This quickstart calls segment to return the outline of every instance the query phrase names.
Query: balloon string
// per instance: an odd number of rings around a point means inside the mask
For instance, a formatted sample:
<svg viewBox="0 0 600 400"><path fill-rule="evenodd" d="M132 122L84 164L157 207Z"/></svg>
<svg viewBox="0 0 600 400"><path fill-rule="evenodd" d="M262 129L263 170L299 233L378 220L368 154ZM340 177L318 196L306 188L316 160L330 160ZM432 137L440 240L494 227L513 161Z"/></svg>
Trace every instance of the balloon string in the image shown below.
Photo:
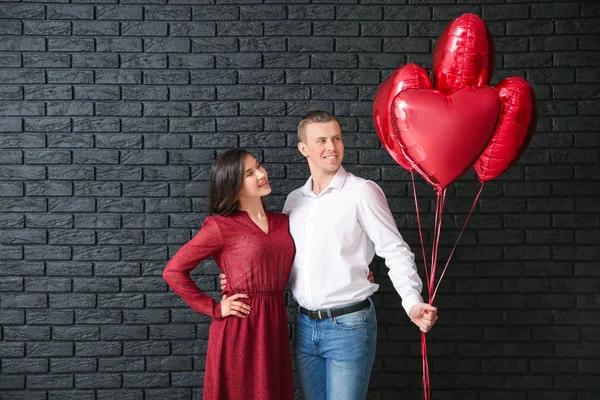
<svg viewBox="0 0 600 400"><path fill-rule="evenodd" d="M481 182L480 188L476 196L469 213L464 223L459 235L449 256L445 265L442 273L439 279L436 287L433 293L433 296L431 301L432 303L435 298L438 289L442 279L448 267L450 261L461 238L469 219L473 212L479 198L482 192L484 186L484 182Z"/></svg>
<svg viewBox="0 0 600 400"><path fill-rule="evenodd" d="M422 366L422 382L424 393L424 400L430 400L431 396L431 391L429 369L427 351L426 334L423 332L421 332L421 342Z"/></svg>
<svg viewBox="0 0 600 400"><path fill-rule="evenodd" d="M436 273L438 256L440 235L441 233L443 210L445 201L446 191L445 187L440 194L438 194L436 201L436 210L434 226L434 233L432 253L432 260L430 266L430 271L428 287L429 303L432 304L433 302L433 291L435 287L435 277Z"/></svg>
<svg viewBox="0 0 600 400"><path fill-rule="evenodd" d="M434 234L432 252L432 256L427 284L429 297L429 304L433 304L433 292L437 259L442 222L443 211L446 193L446 189L443 189L437 196L436 203L436 207L434 226ZM431 391L429 365L427 351L426 334L422 331L421 336L422 373L422 380L424 400L431 400Z"/></svg>
<svg viewBox="0 0 600 400"><path fill-rule="evenodd" d="M412 180L413 194L415 206L419 233L421 247L426 278L428 280L429 272L428 274L427 260L425 252L421 222L419 209L417 196L415 183L414 176L414 170L411 169L411 176Z"/></svg>
<svg viewBox="0 0 600 400"><path fill-rule="evenodd" d="M430 271L428 275L428 279L427 284L429 300L431 300L432 293L431 290L433 276L432 278L431 273L433 273L434 266L436 259L435 245L437 232L437 228L439 215L440 193L438 193L436 200L434 222L433 235L431 252L432 256L430 266Z"/></svg>

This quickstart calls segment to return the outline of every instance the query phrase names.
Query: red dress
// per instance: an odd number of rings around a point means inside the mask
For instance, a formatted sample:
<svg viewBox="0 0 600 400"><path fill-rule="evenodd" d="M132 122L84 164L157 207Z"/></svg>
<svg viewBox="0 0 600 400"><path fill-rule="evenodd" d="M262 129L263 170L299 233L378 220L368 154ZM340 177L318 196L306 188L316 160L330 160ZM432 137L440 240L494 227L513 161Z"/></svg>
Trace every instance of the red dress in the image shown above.
<svg viewBox="0 0 600 400"><path fill-rule="evenodd" d="M294 244L289 232L289 221L287 215L267 212L268 224L268 233L263 232L250 218L246 212L238 211L226 217L214 216L208 217L197 235L179 250L165 268L163 275L170 287L183 298L192 309L214 318L210 328L204 382L204 400L293 400L292 368L287 314L283 291L287 283L295 251ZM201 292L189 274L200 262L212 256L227 278L225 294L246 293L250 299L239 299L252 306L252 311L243 319L236 316L222 317L221 306L208 295Z"/></svg>

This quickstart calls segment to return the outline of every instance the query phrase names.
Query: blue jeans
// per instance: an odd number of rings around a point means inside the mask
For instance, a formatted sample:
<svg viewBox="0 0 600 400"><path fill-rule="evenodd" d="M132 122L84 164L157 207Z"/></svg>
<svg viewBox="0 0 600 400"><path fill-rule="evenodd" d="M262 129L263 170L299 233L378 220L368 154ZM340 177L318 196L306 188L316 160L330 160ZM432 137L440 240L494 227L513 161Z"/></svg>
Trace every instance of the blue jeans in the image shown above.
<svg viewBox="0 0 600 400"><path fill-rule="evenodd" d="M300 384L306 400L362 400L366 399L370 376L374 360L376 344L376 317L373 302L369 299L371 303L369 307L359 311L334 318L319 320L312 320L307 316L298 312L296 317L294 347Z"/></svg>

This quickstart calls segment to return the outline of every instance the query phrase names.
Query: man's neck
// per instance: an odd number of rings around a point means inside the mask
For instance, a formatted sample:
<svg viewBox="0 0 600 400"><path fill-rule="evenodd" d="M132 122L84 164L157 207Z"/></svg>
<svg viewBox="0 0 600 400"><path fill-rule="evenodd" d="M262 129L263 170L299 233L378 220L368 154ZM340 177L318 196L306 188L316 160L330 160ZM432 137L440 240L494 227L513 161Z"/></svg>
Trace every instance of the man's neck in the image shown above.
<svg viewBox="0 0 600 400"><path fill-rule="evenodd" d="M336 174L339 169L331 172L319 171L314 171L316 172L311 171L312 183L312 190L315 195L318 195L324 191L330 183L333 178Z"/></svg>

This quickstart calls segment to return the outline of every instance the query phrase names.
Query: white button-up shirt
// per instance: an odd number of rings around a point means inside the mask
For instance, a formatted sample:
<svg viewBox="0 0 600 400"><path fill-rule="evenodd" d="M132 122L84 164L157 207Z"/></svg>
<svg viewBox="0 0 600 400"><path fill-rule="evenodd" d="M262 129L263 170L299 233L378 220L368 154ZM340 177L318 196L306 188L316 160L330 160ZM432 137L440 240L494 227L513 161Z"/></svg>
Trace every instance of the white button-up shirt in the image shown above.
<svg viewBox="0 0 600 400"><path fill-rule="evenodd" d="M412 306L423 301L421 295L422 285L414 260L414 255L399 233L383 192L376 183L359 178L340 167L325 190L316 196L312 190L312 177L304 185L288 195L283 212L289 215L291 233L296 246L296 253L290 277L292 293L300 305L311 310L325 309L363 300L372 295L380 286L370 283L367 278L369 265L376 254L385 259L393 285L401 297L403 307L408 315Z"/></svg>

